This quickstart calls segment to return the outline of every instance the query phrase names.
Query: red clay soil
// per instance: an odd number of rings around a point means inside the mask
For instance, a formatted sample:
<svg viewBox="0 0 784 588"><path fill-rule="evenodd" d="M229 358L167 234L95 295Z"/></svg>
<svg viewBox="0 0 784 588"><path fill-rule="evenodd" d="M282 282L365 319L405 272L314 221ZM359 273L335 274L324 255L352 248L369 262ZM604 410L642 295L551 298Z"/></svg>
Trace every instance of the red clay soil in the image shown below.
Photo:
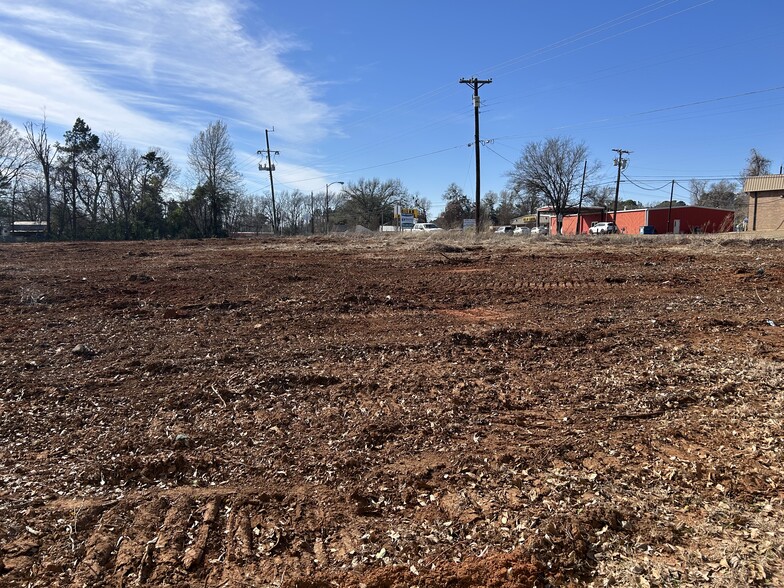
<svg viewBox="0 0 784 588"><path fill-rule="evenodd" d="M387 236L188 242L5 244L0 254L0 586L354 587L713 586L783 586L782 413L784 406L784 249L782 241L696 238L485 239Z"/></svg>

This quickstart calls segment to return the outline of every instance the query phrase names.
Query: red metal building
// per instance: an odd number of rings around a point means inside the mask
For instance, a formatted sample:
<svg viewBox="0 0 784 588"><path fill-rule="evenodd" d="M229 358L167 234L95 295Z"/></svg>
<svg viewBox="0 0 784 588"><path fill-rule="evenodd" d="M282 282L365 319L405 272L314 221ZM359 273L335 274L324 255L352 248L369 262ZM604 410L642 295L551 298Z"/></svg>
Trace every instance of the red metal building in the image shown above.
<svg viewBox="0 0 784 588"><path fill-rule="evenodd" d="M586 234L593 223L614 220L621 232L628 234L639 234L644 231L659 234L673 233L678 234L732 232L734 224L734 211L730 210L695 206L672 206L674 207L650 208L618 211L616 220L611 212L587 212L580 214L580 222L579 233ZM577 214L568 214L563 216L562 227L562 234L577 234ZM553 217L550 221L550 234L556 233L557 219ZM643 227L653 227L647 230Z"/></svg>

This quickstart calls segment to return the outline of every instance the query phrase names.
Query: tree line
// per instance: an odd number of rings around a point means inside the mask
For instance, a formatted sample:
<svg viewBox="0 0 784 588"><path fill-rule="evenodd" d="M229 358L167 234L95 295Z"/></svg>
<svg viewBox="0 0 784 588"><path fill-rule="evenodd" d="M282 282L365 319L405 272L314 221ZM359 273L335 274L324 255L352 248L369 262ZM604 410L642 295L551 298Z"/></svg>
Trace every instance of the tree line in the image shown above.
<svg viewBox="0 0 784 588"><path fill-rule="evenodd" d="M336 182L341 188L308 194L298 190L278 192L273 202L270 192L252 193L244 186L227 126L221 121L212 122L194 137L187 154L188 180L195 188L183 188L178 182L181 172L166 151L155 146L142 151L126 146L116 134L97 135L83 119L78 118L60 141L51 137L45 118L41 123L27 122L20 131L4 119L0 120L0 225L10 230L16 221L34 221L44 226L47 238L100 240L222 237L237 234L276 233L286 235L324 233L345 226L363 225L374 231L383 223L392 222L396 206L418 209L420 218L425 218L431 202L409 191L399 180L362 179L350 183Z"/></svg>
<svg viewBox="0 0 784 588"><path fill-rule="evenodd" d="M0 118L0 224L10 229L15 221L36 221L45 227L47 238L109 240L222 237L237 234L276 233L286 235L323 233L358 224L374 231L384 224L395 224L394 214L397 206L416 210L419 220L427 220L432 202L407 189L399 179L362 178L353 182L331 182L323 191L307 193L297 190L279 192L273 202L269 192L251 194L244 185L227 126L218 119L194 136L187 154L187 181L196 188L184 188L178 183L181 173L168 152L154 146L142 151L125 145L117 134L109 133L99 136L79 117L59 141L50 137L46 121L25 123L21 130ZM533 213L541 206L548 206L557 214L576 203L581 191L584 204L612 208L615 187L594 183L601 165L589 162L588 147L565 136L527 144L507 175L507 187L499 193L487 192L480 202L480 218L487 225L509 224L513 218ZM692 204L735 209L745 215L748 202L737 181L724 180L711 184L701 180L690 181ZM459 228L465 218L475 218L475 205L460 187L452 183L441 196L446 208L435 220L442 228ZM740 177L769 173L771 161L753 150ZM628 199L619 201L619 209L642 207L641 203Z"/></svg>

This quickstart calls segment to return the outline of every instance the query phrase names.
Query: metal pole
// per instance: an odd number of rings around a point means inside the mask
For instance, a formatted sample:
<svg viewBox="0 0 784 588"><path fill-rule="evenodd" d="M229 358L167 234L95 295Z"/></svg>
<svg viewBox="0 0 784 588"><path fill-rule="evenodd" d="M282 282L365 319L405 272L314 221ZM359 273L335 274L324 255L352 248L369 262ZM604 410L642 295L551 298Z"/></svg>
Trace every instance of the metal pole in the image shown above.
<svg viewBox="0 0 784 588"><path fill-rule="evenodd" d="M325 232L328 232L329 228L328 222L329 214L329 194L328 192L329 186L337 184L344 185L344 181L337 181L326 184L325 191L325 209L326 207L325 214Z"/></svg>
<svg viewBox="0 0 784 588"><path fill-rule="evenodd" d="M326 184L325 191L325 233L329 233L329 199L328 190L330 184Z"/></svg>

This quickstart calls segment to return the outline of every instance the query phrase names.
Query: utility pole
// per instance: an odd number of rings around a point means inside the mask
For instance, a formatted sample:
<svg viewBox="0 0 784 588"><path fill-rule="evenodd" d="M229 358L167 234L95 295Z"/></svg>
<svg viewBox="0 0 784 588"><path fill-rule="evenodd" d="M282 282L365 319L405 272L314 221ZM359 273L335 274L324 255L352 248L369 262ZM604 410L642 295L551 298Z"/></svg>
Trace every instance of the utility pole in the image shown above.
<svg viewBox="0 0 784 588"><path fill-rule="evenodd" d="M476 169L476 190L475 203L476 209L475 214L476 232L480 232L480 150L479 127L479 110L480 102L478 90L481 86L492 83L492 79L480 80L474 77L469 79L461 78L458 83L466 84L472 87L473 91L473 98L475 129L474 145L475 149Z"/></svg>
<svg viewBox="0 0 784 588"><path fill-rule="evenodd" d="M582 204L583 200L585 183L587 171L587 159L584 163L584 169L583 173L578 207L577 219L575 233L577 235L581 234L581 220Z"/></svg>
<svg viewBox="0 0 784 588"><path fill-rule="evenodd" d="M614 149L612 150L618 153L618 157L614 160L614 164L618 167L613 214L613 221L616 225L616 229L618 228L617 217L617 211L619 195L620 179L622 170L625 169L628 164L628 159L623 158L623 154L630 154L631 151L620 149Z"/></svg>
<svg viewBox="0 0 784 588"><path fill-rule="evenodd" d="M669 202L667 230L668 235L671 231L671 222L673 198L675 181L673 178L671 185L671 192Z"/></svg>
<svg viewBox="0 0 784 588"><path fill-rule="evenodd" d="M272 205L272 219L273 233L278 234L277 218L275 202L275 198L273 176L273 171L275 170L275 166L271 161L271 152L279 156L279 151L270 151L269 130L265 129L266 145L266 150L260 150L256 153L260 155L266 152L267 164L259 163L259 170L262 171L269 170ZM273 126L272 132L274 132L274 128Z"/></svg>

